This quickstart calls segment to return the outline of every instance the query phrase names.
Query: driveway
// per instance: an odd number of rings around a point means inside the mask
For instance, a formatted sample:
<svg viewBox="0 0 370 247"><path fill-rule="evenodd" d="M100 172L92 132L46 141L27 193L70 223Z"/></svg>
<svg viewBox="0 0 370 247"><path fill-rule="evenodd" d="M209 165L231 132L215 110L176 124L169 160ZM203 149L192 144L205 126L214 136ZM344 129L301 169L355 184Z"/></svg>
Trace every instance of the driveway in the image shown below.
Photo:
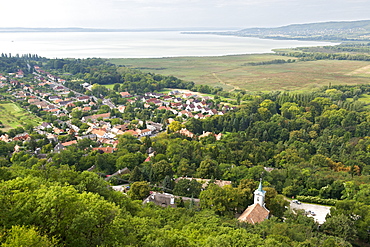
<svg viewBox="0 0 370 247"><path fill-rule="evenodd" d="M319 205L313 204L309 204L305 203L297 204L290 201L290 208L293 209L298 209L305 210L306 212L310 210L310 211L315 213L317 215L311 216L313 215L308 214L308 217L313 217L319 224L323 224L325 222L325 218L327 214L330 214L330 208L332 207Z"/></svg>

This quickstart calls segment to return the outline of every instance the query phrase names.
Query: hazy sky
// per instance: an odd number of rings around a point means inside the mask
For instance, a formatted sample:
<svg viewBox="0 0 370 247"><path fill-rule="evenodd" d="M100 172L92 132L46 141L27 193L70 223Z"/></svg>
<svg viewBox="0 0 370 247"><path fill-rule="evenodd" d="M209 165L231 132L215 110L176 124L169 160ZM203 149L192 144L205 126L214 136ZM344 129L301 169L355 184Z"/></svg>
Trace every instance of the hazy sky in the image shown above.
<svg viewBox="0 0 370 247"><path fill-rule="evenodd" d="M0 5L0 27L79 27L102 28L135 28L214 27L227 28L234 27L238 28L257 27L274 27L283 25L327 21L341 21L364 20L370 19L370 0L365 0L1 0Z"/></svg>

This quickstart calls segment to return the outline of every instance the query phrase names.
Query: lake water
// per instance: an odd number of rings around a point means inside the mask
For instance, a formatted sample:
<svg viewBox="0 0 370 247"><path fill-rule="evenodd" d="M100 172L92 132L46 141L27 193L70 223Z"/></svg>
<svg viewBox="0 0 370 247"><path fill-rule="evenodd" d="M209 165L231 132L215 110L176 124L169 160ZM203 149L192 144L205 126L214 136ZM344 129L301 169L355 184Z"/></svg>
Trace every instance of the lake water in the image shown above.
<svg viewBox="0 0 370 247"><path fill-rule="evenodd" d="M64 32L12 33L0 33L0 53L25 54L29 53L36 54L49 58L66 58L70 57L79 58L97 57L106 58L137 58L160 57L199 56L215 56L239 54L267 53L276 48L290 48L294 47L328 45L333 43L304 41L284 40L272 40L242 37L212 35L210 34L183 34L177 31L154 31L152 32Z"/></svg>

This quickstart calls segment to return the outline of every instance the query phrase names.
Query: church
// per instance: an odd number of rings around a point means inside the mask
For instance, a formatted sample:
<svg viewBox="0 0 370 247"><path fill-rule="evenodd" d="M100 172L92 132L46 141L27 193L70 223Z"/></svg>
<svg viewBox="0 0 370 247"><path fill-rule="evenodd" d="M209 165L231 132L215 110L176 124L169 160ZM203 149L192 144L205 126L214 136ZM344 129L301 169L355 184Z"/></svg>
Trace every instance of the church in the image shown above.
<svg viewBox="0 0 370 247"><path fill-rule="evenodd" d="M266 219L268 219L270 211L265 207L265 202L264 204L266 190L265 192L262 188L262 180L260 180L259 187L254 192L254 204L250 205L239 217L238 220L244 222L248 222L252 224L259 223L265 220Z"/></svg>

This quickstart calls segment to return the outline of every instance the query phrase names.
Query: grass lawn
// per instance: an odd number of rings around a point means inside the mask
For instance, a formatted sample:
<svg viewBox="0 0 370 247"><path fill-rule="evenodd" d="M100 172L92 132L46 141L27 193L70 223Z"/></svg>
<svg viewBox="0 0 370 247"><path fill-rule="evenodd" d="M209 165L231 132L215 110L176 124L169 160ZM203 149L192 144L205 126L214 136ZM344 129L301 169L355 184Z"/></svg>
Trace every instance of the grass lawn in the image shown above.
<svg viewBox="0 0 370 247"><path fill-rule="evenodd" d="M105 87L110 89L113 90L114 84L107 84L109 85L105 84L101 86L105 86Z"/></svg>
<svg viewBox="0 0 370 247"><path fill-rule="evenodd" d="M245 63L268 61L279 59L294 59L293 57L289 57L270 54L251 54L249 55L242 55L211 57L186 57L164 58L139 58L111 59L110 61L118 65L123 65L133 68L138 68L146 72L149 72L166 75L172 75L188 81L193 81L197 84L216 86L221 86L225 90L242 89L252 91L272 91L276 90L297 91L313 89L331 84L331 85L344 84L351 85L369 83L370 71L370 61L326 60L252 66Z"/></svg>
<svg viewBox="0 0 370 247"><path fill-rule="evenodd" d="M1 128L1 130L6 131L19 127L23 127L28 124L32 124L35 125L40 123L41 119L25 110L14 103L0 103L0 120L3 124L5 128Z"/></svg>

